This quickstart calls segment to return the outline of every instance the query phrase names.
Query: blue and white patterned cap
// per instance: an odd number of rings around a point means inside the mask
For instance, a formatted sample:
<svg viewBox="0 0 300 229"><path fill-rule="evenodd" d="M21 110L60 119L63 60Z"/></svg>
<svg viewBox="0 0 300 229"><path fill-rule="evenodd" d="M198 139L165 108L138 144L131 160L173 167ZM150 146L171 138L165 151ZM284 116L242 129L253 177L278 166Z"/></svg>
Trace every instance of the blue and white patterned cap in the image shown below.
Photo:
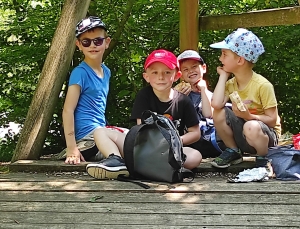
<svg viewBox="0 0 300 229"><path fill-rule="evenodd" d="M75 34L78 39L79 35L91 29L99 27L105 29L103 30L107 31L106 25L102 22L100 18L94 16L90 16L90 17L82 19L81 21L77 23L76 28Z"/></svg>
<svg viewBox="0 0 300 229"><path fill-rule="evenodd" d="M230 34L221 42L215 43L210 45L210 47L214 48L225 49L229 49L238 55L245 58L248 62L256 63L260 55L265 52L264 48L262 43L257 36L250 31L242 28L238 28L238 29Z"/></svg>

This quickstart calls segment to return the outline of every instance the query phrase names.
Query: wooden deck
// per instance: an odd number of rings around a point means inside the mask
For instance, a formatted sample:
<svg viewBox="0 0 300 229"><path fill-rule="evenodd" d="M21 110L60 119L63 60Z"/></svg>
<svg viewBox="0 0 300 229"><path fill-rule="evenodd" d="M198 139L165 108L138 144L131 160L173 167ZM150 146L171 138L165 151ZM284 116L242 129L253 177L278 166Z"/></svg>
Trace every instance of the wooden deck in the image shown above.
<svg viewBox="0 0 300 229"><path fill-rule="evenodd" d="M152 187L146 190L132 183L111 180L99 181L90 177L84 172L71 171L67 172L32 172L28 173L12 172L5 174L0 174L0 228L27 228L31 229L40 228L121 228L231 228L299 228L300 222L300 182L284 182L273 180L258 183L254 182L248 183L226 183L226 177L198 177L191 183L176 184L152 183L146 183Z"/></svg>

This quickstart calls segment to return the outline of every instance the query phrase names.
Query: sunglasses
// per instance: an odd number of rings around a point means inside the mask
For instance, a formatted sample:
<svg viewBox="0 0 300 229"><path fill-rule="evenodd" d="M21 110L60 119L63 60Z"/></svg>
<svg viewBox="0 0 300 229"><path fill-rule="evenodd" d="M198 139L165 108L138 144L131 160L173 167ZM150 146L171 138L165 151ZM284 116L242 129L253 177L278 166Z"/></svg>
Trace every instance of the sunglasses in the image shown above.
<svg viewBox="0 0 300 229"><path fill-rule="evenodd" d="M107 38L97 37L93 39L85 38L81 40L80 41L83 47L88 47L90 46L92 41L93 41L93 42L96 46L100 46L104 43L102 42Z"/></svg>

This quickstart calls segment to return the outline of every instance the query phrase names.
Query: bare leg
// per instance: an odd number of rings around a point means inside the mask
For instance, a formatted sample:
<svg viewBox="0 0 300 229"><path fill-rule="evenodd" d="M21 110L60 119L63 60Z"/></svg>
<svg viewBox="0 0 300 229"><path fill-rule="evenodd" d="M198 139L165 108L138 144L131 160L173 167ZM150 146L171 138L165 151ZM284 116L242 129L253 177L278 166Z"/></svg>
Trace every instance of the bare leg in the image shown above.
<svg viewBox="0 0 300 229"><path fill-rule="evenodd" d="M267 134L264 134L259 123L256 121L249 121L244 124L244 134L249 145L250 145L256 149L258 155L261 156L265 156L268 152L268 146L269 138Z"/></svg>
<svg viewBox="0 0 300 229"><path fill-rule="evenodd" d="M214 125L216 129L218 135L223 141L226 146L230 148L237 148L236 142L235 141L233 137L233 133L232 129L228 126L226 122L225 111L224 109L215 109L213 113L213 117Z"/></svg>
<svg viewBox="0 0 300 229"><path fill-rule="evenodd" d="M184 167L188 169L192 169L195 168L200 165L202 158L202 156L200 152L199 151L189 147L183 147L183 152L186 156L186 160L184 164Z"/></svg>
<svg viewBox="0 0 300 229"><path fill-rule="evenodd" d="M97 146L99 150L106 158L111 154L117 155L123 157L123 146L126 134L117 131L104 128L99 128L101 129L96 129L94 133L94 139Z"/></svg>

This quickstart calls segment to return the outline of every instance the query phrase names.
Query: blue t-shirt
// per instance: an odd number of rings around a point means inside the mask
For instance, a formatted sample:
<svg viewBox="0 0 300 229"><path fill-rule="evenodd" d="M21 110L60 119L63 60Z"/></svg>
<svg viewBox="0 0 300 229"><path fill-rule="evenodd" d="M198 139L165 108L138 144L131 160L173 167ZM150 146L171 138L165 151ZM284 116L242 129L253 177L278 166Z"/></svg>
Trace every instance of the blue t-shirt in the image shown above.
<svg viewBox="0 0 300 229"><path fill-rule="evenodd" d="M104 64L101 64L104 73L103 78L98 77L97 75L89 65L84 62L82 62L72 71L69 82L69 86L77 84L81 87L80 96L74 113L75 133L75 139L80 140L92 131L97 127L106 125L105 113L108 93L109 91L109 82L111 75L110 69Z"/></svg>

